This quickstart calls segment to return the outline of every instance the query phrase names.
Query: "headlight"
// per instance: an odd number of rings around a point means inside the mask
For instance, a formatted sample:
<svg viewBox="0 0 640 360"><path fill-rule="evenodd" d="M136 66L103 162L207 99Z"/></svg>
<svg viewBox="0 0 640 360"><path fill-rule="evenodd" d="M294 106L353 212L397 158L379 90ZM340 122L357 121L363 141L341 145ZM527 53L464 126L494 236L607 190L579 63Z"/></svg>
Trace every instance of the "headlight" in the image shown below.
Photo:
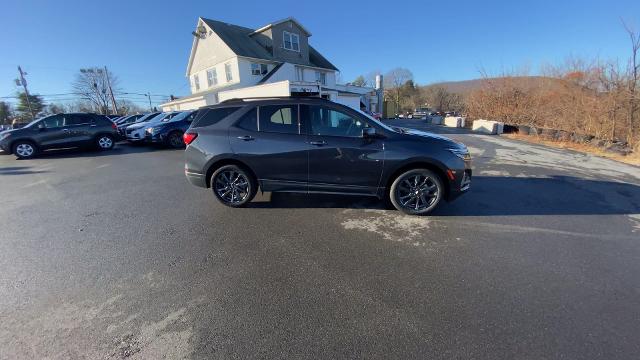
<svg viewBox="0 0 640 360"><path fill-rule="evenodd" d="M471 157L469 152L467 148L465 147L463 148L454 148L446 149L449 151L453 153L453 154L466 161L467 160L471 160Z"/></svg>
<svg viewBox="0 0 640 360"><path fill-rule="evenodd" d="M12 134L10 133L0 133L0 140L3 140L7 138Z"/></svg>

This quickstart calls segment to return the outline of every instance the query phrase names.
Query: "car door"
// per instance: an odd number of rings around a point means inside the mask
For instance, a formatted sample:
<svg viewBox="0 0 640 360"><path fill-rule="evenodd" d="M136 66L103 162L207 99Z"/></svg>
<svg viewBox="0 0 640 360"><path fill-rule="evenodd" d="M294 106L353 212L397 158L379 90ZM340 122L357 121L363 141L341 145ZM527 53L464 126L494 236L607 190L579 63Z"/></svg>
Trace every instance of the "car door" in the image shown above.
<svg viewBox="0 0 640 360"><path fill-rule="evenodd" d="M329 105L301 105L301 122L308 132L309 150L309 192L340 192L358 194L376 194L383 167L384 154L383 141L379 139L366 138L362 137L362 130L369 126L365 117L354 111L342 107Z"/></svg>
<svg viewBox="0 0 640 360"><path fill-rule="evenodd" d="M55 147L62 143L64 143L69 136L69 132L64 130L64 114L57 114L44 119L37 125L38 133L36 137L35 137L40 147L45 148Z"/></svg>
<svg viewBox="0 0 640 360"><path fill-rule="evenodd" d="M237 122L229 128L229 137L232 148L237 158L250 166L256 174L264 191L307 191L308 163L308 145L305 134L300 131L298 104L282 104L258 106L251 109L239 118Z"/></svg>
<svg viewBox="0 0 640 360"><path fill-rule="evenodd" d="M67 137L65 141L68 145L78 145L92 141L92 135L93 129L97 126L94 122L93 118L91 114L85 114L80 113L76 114L64 114L64 127L63 131L67 132Z"/></svg>

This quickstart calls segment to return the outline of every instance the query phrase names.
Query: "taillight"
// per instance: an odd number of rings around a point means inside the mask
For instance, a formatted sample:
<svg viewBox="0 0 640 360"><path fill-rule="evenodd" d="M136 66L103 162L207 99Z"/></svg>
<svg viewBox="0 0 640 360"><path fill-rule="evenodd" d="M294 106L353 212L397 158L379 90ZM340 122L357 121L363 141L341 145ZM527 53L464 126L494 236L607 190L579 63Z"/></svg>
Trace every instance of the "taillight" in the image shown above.
<svg viewBox="0 0 640 360"><path fill-rule="evenodd" d="M116 124L112 122L111 127L116 130L117 130L117 125Z"/></svg>
<svg viewBox="0 0 640 360"><path fill-rule="evenodd" d="M187 132L183 134L183 139L185 144L188 145L194 141L197 138L198 134L196 133L191 132Z"/></svg>

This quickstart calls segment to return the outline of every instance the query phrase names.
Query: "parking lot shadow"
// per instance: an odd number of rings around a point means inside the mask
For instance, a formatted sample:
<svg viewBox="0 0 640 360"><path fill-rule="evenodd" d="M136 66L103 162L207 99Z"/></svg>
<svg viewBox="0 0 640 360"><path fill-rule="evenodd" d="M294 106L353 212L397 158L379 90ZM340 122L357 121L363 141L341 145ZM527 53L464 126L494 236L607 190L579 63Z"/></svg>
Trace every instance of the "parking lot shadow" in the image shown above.
<svg viewBox="0 0 640 360"><path fill-rule="evenodd" d="M173 149L159 146L149 145L143 145L123 143L118 143L113 149L101 151L101 150L90 148L69 148L49 150L44 151L38 154L37 158L51 159L62 158L79 158L94 157L115 156L128 154L141 153L153 151L174 151L177 149Z"/></svg>
<svg viewBox="0 0 640 360"><path fill-rule="evenodd" d="M28 174L45 173L49 171L39 170L29 170L33 167L29 166L14 166L12 167L0 167L0 176L5 175L21 175Z"/></svg>
<svg viewBox="0 0 640 360"><path fill-rule="evenodd" d="M473 178L471 191L450 203L443 202L430 216L500 216L523 215L586 215L629 214L640 213L640 187L632 184L607 181L589 180L574 177L560 176L537 178L507 177L478 176ZM339 208L362 209L389 209L384 201L371 197L313 194L267 193L263 195L258 194L254 200L248 207L259 208Z"/></svg>
<svg viewBox="0 0 640 360"><path fill-rule="evenodd" d="M599 215L632 214L640 212L640 187L632 184L597 180L591 180L566 176L557 176L536 178L510 177L476 176L473 180L470 192L454 202L436 209L433 216L498 216L521 215Z"/></svg>
<svg viewBox="0 0 640 360"><path fill-rule="evenodd" d="M308 194L288 193L268 193L262 194L258 193L255 199L247 206L254 208L339 208L346 209L350 208L369 209L386 209L385 204L376 198L364 196L348 196L328 194Z"/></svg>

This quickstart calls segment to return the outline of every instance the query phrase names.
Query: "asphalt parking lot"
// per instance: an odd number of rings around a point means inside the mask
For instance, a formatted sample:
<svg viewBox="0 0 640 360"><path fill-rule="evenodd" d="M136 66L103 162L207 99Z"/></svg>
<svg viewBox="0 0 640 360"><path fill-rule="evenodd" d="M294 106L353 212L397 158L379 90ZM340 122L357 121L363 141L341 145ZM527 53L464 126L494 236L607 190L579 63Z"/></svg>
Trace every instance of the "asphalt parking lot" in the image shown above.
<svg viewBox="0 0 640 360"><path fill-rule="evenodd" d="M55 151L33 160L18 161L12 156L0 156L0 359L63 358L189 358L202 359L256 358L583 359L630 359L640 351L640 168L582 154L438 127L433 129L467 143L474 158L474 176L471 192L427 217L408 217L367 198L265 194L257 197L248 209L230 209L216 203L209 191L191 186L183 175L182 151L122 145L108 152ZM392 120L415 128L432 129L418 121Z"/></svg>

